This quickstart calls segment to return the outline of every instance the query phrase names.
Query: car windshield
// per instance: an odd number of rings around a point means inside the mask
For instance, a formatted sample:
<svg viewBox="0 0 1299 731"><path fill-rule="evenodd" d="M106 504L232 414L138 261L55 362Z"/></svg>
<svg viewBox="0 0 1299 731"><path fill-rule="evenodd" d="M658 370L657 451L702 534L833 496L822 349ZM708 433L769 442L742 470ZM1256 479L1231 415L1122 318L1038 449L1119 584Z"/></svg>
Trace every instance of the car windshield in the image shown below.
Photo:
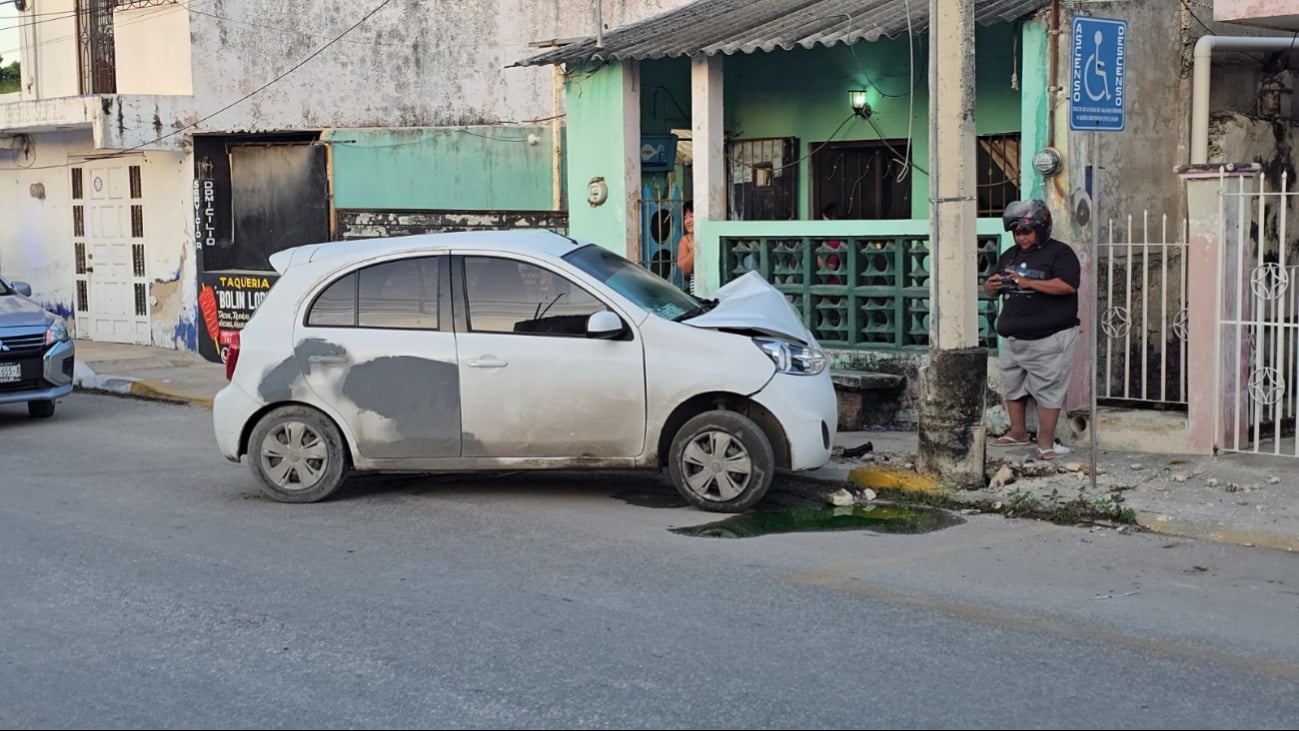
<svg viewBox="0 0 1299 731"><path fill-rule="evenodd" d="M2 278L0 278L0 296L3 296L16 294L16 291Z"/></svg>
<svg viewBox="0 0 1299 731"><path fill-rule="evenodd" d="M697 298L679 289L663 278L611 251L589 243L565 255L564 259L647 311L666 319L680 321L697 315L710 309L715 302Z"/></svg>

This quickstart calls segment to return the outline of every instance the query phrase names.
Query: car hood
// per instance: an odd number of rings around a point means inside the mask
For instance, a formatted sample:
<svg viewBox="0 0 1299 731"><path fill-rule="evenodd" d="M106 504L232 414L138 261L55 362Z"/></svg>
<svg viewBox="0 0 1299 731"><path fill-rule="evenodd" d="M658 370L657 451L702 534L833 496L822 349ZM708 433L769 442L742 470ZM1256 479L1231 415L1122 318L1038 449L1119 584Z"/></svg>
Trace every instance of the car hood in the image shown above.
<svg viewBox="0 0 1299 731"><path fill-rule="evenodd" d="M750 330L777 337L792 338L807 344L815 344L814 338L803 323L801 317L781 293L756 272L751 271L719 288L715 294L717 304L713 309L684 321L691 326L714 329Z"/></svg>
<svg viewBox="0 0 1299 731"><path fill-rule="evenodd" d="M0 327L38 326L44 326L46 321L46 311L39 303L19 294L0 296Z"/></svg>

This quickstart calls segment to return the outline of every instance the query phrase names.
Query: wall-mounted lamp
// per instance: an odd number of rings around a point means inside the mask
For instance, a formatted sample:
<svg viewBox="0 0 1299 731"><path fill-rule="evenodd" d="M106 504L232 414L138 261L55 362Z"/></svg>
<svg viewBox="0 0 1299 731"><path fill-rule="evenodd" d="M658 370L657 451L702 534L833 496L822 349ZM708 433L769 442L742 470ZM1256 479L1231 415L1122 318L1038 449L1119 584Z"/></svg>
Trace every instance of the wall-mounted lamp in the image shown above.
<svg viewBox="0 0 1299 731"><path fill-rule="evenodd" d="M861 117L866 118L870 117L872 113L872 109L867 101L867 92L864 90L853 90L848 92L849 96L849 102L854 114Z"/></svg>

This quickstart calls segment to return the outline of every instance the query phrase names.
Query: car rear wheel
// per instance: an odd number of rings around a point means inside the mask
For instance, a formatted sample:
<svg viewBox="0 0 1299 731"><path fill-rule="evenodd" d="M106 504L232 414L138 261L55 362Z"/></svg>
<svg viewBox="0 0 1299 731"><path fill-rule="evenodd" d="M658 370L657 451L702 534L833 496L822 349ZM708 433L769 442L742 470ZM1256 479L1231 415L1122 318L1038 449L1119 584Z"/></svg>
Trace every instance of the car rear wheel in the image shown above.
<svg viewBox="0 0 1299 731"><path fill-rule="evenodd" d="M669 453L669 470L676 489L690 503L703 510L715 512L743 512L759 502L771 486L775 468L775 459L770 441L758 425L743 414L719 410L699 414L685 423L673 438Z"/></svg>
<svg viewBox="0 0 1299 731"><path fill-rule="evenodd" d="M348 472L348 456L340 432L330 419L314 409L296 406L280 408L268 413L258 422L251 435L249 445L250 468L260 481L263 491L275 501L295 503L315 502L327 498L341 486Z"/></svg>
<svg viewBox="0 0 1299 731"><path fill-rule="evenodd" d="M47 418L52 416L55 411L55 401L51 399L49 400L36 400L27 402L29 416L35 418Z"/></svg>

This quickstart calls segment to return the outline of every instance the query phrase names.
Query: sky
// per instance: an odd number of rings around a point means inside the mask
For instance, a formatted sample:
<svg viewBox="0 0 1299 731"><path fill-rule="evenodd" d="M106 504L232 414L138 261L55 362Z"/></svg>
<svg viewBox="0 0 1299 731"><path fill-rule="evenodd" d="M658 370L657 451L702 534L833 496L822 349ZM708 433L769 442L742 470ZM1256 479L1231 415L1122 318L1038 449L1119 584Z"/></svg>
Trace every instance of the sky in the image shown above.
<svg viewBox="0 0 1299 731"><path fill-rule="evenodd" d="M0 64L7 65L11 62L19 59L19 32L14 26L17 26L16 17L17 13L10 2L0 5L0 55L3 59Z"/></svg>

